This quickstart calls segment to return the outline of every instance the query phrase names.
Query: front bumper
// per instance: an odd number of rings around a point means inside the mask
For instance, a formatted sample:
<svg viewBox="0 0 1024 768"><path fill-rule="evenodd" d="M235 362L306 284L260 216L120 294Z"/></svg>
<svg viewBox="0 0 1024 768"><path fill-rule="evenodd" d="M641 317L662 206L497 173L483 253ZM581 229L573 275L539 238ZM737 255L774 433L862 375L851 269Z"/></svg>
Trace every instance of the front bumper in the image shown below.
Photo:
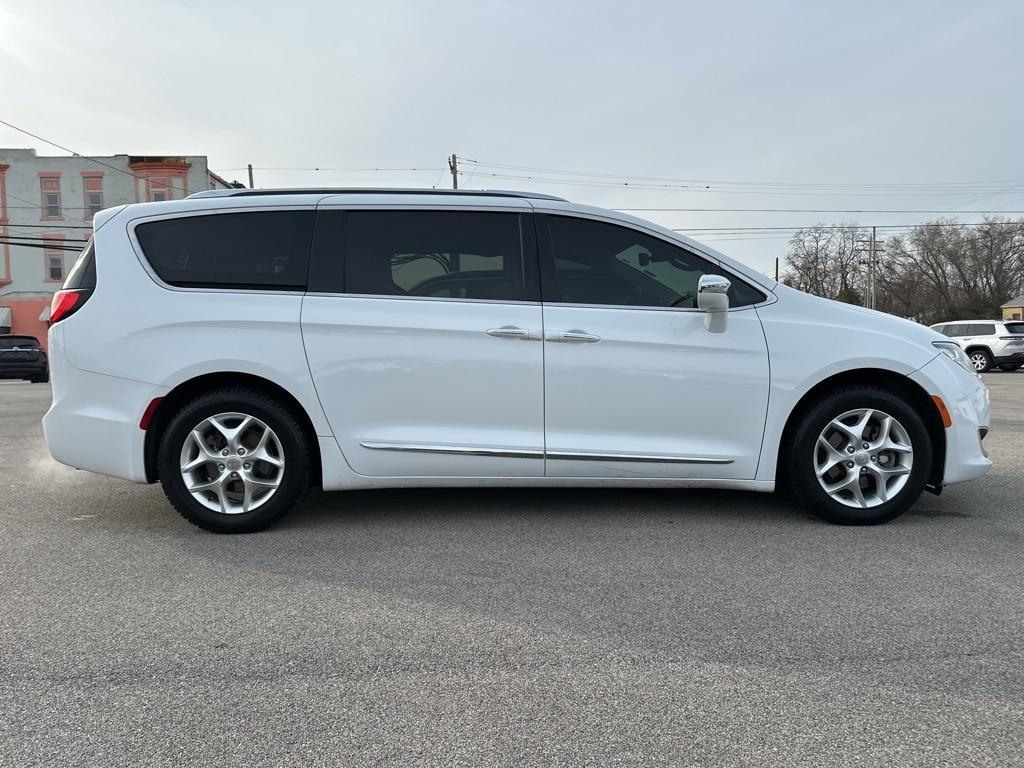
<svg viewBox="0 0 1024 768"><path fill-rule="evenodd" d="M946 453L943 480L943 486L977 478L985 474L991 466L991 462L982 446L982 438L990 426L989 401L989 392L979 376L967 371L943 354L939 354L930 362L909 376L931 395L938 395L946 405L951 417L951 426L946 429Z"/></svg>
<svg viewBox="0 0 1024 768"><path fill-rule="evenodd" d="M58 326L50 330L50 357L53 403L41 422L47 446L54 459L69 466L142 483L146 482L144 455L145 432L140 428L139 423L145 408L152 399L166 394L167 389L136 381L80 370L69 364L62 348L62 330Z"/></svg>

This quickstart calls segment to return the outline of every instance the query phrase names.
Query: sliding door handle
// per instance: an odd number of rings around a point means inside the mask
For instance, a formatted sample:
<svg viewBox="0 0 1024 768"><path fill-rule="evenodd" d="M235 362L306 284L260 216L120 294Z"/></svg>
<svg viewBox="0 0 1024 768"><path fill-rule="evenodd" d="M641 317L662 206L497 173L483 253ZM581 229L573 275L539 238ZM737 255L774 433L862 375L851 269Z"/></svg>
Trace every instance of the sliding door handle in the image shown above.
<svg viewBox="0 0 1024 768"><path fill-rule="evenodd" d="M595 343L601 341L601 337L578 329L571 329L571 330L560 332L551 332L546 335L546 340L553 342L576 343Z"/></svg>
<svg viewBox="0 0 1024 768"><path fill-rule="evenodd" d="M540 340L540 335L538 332L513 326L502 326L504 327L488 329L484 332L489 336L499 338L509 338L527 340Z"/></svg>

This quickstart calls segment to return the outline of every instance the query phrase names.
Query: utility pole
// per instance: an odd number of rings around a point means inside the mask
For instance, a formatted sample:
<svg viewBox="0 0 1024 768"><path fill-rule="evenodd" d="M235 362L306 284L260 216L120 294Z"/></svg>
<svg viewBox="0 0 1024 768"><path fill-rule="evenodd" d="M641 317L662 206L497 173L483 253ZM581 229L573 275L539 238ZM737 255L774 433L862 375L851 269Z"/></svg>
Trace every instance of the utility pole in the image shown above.
<svg viewBox="0 0 1024 768"><path fill-rule="evenodd" d="M874 290L875 274L874 276L875 262L876 227L872 225L872 232L869 244L868 271L868 284L867 293L868 307L874 310Z"/></svg>
<svg viewBox="0 0 1024 768"><path fill-rule="evenodd" d="M878 241L877 236L876 227L873 225L871 242L872 246L871 251L871 308L876 309L878 293L877 287L878 283L878 273L881 256L885 249L884 245Z"/></svg>
<svg viewBox="0 0 1024 768"><path fill-rule="evenodd" d="M451 172L452 178L453 189L458 189L458 160L456 155L454 152L448 159L448 165Z"/></svg>
<svg viewBox="0 0 1024 768"><path fill-rule="evenodd" d="M252 189L254 188L253 167L251 163L247 165L248 173L249 188Z"/></svg>
<svg viewBox="0 0 1024 768"><path fill-rule="evenodd" d="M777 283L779 279L779 258L775 256L775 279Z"/></svg>
<svg viewBox="0 0 1024 768"><path fill-rule="evenodd" d="M872 226L870 240L857 240L858 246L867 246L868 256L866 262L860 261L867 266L865 276L864 306L875 310L877 299L877 270L879 257L884 248L877 240L877 226Z"/></svg>

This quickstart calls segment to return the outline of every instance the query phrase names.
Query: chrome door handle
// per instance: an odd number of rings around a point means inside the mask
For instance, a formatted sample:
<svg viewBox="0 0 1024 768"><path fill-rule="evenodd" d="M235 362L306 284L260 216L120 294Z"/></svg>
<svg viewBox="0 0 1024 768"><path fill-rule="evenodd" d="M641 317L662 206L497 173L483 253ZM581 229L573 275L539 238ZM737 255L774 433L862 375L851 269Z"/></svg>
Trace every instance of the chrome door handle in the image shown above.
<svg viewBox="0 0 1024 768"><path fill-rule="evenodd" d="M573 329L568 331L547 333L546 337L546 341L572 343L595 343L601 341L601 337L597 335L591 334L577 329Z"/></svg>
<svg viewBox="0 0 1024 768"><path fill-rule="evenodd" d="M491 337L502 338L513 338L525 340L539 340L540 336L537 332L512 326L502 326L504 327L488 329L485 333Z"/></svg>

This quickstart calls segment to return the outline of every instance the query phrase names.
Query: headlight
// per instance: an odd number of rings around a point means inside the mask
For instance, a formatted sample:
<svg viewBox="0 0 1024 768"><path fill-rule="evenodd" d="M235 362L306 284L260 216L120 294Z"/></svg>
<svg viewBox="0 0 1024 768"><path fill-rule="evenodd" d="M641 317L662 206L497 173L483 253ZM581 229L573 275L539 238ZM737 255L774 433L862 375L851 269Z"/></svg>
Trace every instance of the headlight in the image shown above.
<svg viewBox="0 0 1024 768"><path fill-rule="evenodd" d="M950 358L966 370L973 374L977 375L968 357L962 348L956 342L940 341L931 342L937 349Z"/></svg>

